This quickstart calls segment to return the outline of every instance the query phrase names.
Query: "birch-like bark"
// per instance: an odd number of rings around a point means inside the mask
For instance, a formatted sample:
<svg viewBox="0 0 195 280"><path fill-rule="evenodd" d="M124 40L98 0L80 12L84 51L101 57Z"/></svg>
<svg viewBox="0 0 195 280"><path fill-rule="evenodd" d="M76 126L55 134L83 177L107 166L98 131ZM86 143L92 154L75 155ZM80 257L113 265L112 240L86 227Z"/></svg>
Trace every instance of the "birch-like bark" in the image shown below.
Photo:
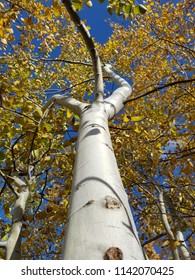
<svg viewBox="0 0 195 280"><path fill-rule="evenodd" d="M55 96L45 104L44 109L48 108L54 102L58 104L66 106L70 108L80 116L80 126L79 128L76 158L74 169L72 189L68 219L66 225L66 231L63 251L63 259L129 259L144 259L144 257L130 209L127 197L120 176L113 149L108 126L108 120L122 109L124 100L131 94L131 87L126 81L114 73L109 65L105 65L104 69L114 82L121 86L105 102L94 102L90 105L76 101L75 99L58 96Z"/></svg>
<svg viewBox="0 0 195 280"><path fill-rule="evenodd" d="M163 191L156 187L157 191L158 189L159 197L159 206L160 208L162 221L166 232L170 241L174 242L175 241L175 237L172 231L168 221L166 208L165 205L164 200ZM172 251L173 258L174 260L178 260L180 259L179 256L177 247L175 246L173 250Z"/></svg>
<svg viewBox="0 0 195 280"><path fill-rule="evenodd" d="M59 94L56 94L50 98L44 105L42 108L43 112L44 111L54 104L57 104L61 106L64 106L69 109L74 113L79 116L80 116L84 108L89 105L89 104L81 102L73 98L64 96Z"/></svg>
<svg viewBox="0 0 195 280"><path fill-rule="evenodd" d="M127 197L120 176L109 134L108 119L103 103L98 104L94 103L84 111L81 117L77 149L76 160L74 168L72 189L68 219L66 225L65 241L64 248L63 259L97 259L101 260L106 259L144 259L143 254L129 206Z"/></svg>
<svg viewBox="0 0 195 280"><path fill-rule="evenodd" d="M65 106L80 116L80 124L79 128L76 158L74 169L72 189L68 218L66 225L66 230L63 254L63 259L101 259L111 259L115 260L124 259L144 259L144 256L130 209L127 196L122 183L112 145L107 120L111 118L123 108L123 103L131 93L131 87L126 81L114 73L109 65L105 65L104 69L111 79L120 86L109 99L103 100L104 91L103 88L102 67L99 56L92 39L87 29L72 6L71 0L62 0L72 20L80 32L91 55L94 68L95 83L96 89L94 100L91 105L87 105L72 98L63 97L56 95L45 104L44 109L49 108L53 102Z"/></svg>
<svg viewBox="0 0 195 280"><path fill-rule="evenodd" d="M129 83L111 70L112 66L108 64L107 64L103 66L106 73L111 79L112 81L118 85L119 85L119 88L114 91L111 96L110 96L104 100L105 105L105 109L107 113L108 117L108 119L111 119L124 107L124 103L130 95L132 93L132 89Z"/></svg>
<svg viewBox="0 0 195 280"><path fill-rule="evenodd" d="M178 216L177 211L176 211L174 206L170 198L166 193L165 195L165 199L168 205L172 219L176 231L175 234L175 239L181 244L178 247L179 252L182 260L189 260L191 259L190 254L187 248L183 234L180 228L180 224L178 220Z"/></svg>
<svg viewBox="0 0 195 280"><path fill-rule="evenodd" d="M12 220L12 225L10 235L7 241L6 250L7 248L6 258L9 260L15 260L20 259L21 253L21 245L22 231L23 217L25 212L26 204L27 200L29 196L29 187L28 183L26 183L19 178L15 176L13 178L15 184L18 186L19 190L18 197L16 201L14 206L14 210Z"/></svg>
<svg viewBox="0 0 195 280"><path fill-rule="evenodd" d="M9 260L19 260L21 256L21 249L22 229L23 218L25 211L26 203L29 196L29 185L16 176L12 176L14 177L11 177L15 185L19 188L19 192L17 194L17 198L15 203L14 208L12 219L12 224L10 234L8 240L5 242L0 242L0 247L5 247L6 249L6 259Z"/></svg>

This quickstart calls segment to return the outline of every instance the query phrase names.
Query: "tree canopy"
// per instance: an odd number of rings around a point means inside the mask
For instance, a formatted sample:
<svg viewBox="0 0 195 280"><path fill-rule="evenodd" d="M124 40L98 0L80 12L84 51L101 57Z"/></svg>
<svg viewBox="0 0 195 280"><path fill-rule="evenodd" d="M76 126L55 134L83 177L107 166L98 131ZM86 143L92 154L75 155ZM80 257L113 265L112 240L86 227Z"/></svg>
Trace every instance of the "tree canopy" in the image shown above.
<svg viewBox="0 0 195 280"><path fill-rule="evenodd" d="M194 12L195 4L191 1L181 1L176 4L169 2L162 5L156 1L148 0L145 5L146 13L135 7L126 5L126 1L109 1L108 11L115 11L118 16L122 13L122 18L116 22L109 20L114 32L104 45L95 43L103 63L109 63L123 76L133 84L133 94L125 103L125 108L109 122L114 148L123 182L129 197L129 202L133 212L141 243L149 259L172 259L172 251L184 241L192 257L195 247L195 220L194 203L195 199L194 162L194 100L195 62ZM13 177L16 172L26 181L31 168L30 193L23 221L22 242L22 259L60 259L62 246L64 219L67 214L71 184L79 117L66 108L51 105L50 110L44 111L42 106L54 93L62 94L90 103L93 98L94 82L91 57L81 36L70 19L66 9L59 0L37 1L33 0L11 1L5 0L0 3L1 11L0 25L1 49L0 122L0 201L1 220L0 235L2 241L6 241L11 231L13 210L18 190ZM105 73L106 97L115 89ZM71 1L80 8L88 9L83 3L90 7L93 1ZM172 233L179 235L177 240L172 239ZM0 248L0 256L4 258L4 250ZM119 2L123 3L119 9Z"/></svg>

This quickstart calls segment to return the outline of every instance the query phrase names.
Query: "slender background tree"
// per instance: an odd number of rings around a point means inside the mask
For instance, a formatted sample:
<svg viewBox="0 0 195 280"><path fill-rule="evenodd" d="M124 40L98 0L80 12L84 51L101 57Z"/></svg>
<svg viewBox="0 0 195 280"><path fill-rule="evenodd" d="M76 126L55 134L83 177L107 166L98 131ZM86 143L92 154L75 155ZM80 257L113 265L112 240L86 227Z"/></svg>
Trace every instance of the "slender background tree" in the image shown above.
<svg viewBox="0 0 195 280"><path fill-rule="evenodd" d="M150 259L188 259L193 257L194 245L194 136L193 132L194 72L194 3L190 1L181 1L177 4L169 3L162 4L151 1L146 2L147 13L141 15L143 7L124 4L119 6L119 1L109 1L108 11L122 16L118 23L110 22L114 33L103 46L98 44L86 46L82 33L75 27L62 3L58 1L4 1L0 4L2 17L0 21L1 49L1 87L0 91L1 103L0 113L1 129L0 148L1 174L1 257L29 259L61 259L64 224L70 224L67 214L76 150L81 148L75 145L78 134L78 126L83 124L78 117L82 110L88 110L93 99L99 102L107 101L107 111L110 115L109 127L113 145L122 179L131 207L141 243L146 255ZM125 107L114 117L114 112L108 109L113 97L111 93L116 89L114 75L109 66L105 66L103 71L105 85L104 96L101 69L107 62L128 82L133 83L133 93L125 102ZM68 216L78 220L80 212L88 217L98 205L102 206L99 197L95 195L81 201L81 208L72 208ZM118 245L110 245L110 251L101 248L101 258L129 258ZM110 197L115 206L109 213L120 213L121 208L126 212L129 206L111 194L107 194L104 205L109 205ZM87 9L83 1L71 1L75 9ZM87 168L98 169L98 161ZM97 128L94 127L91 139L95 139ZM102 151L111 150L110 141ZM101 58L101 66L97 53L93 52L94 45ZM65 247L72 242L71 238L65 241ZM124 86L125 80L120 80L119 87ZM89 149L87 157L92 158L89 142ZM91 6L93 1L86 1L86 6ZM102 216L97 212L96 221ZM104 234L105 240L111 236ZM122 233L119 239L125 240ZM128 242L124 243L128 251ZM79 30L84 25L77 25ZM136 252L141 251L138 245Z"/></svg>

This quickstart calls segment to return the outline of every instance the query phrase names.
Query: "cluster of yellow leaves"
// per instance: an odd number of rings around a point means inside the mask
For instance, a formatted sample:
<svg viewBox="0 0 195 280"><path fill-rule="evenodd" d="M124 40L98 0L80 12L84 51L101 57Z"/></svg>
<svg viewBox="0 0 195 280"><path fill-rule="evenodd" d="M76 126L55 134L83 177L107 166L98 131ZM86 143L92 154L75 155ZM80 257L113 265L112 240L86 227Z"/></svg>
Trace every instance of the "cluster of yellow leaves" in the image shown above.
<svg viewBox="0 0 195 280"><path fill-rule="evenodd" d="M193 10L194 4L188 1L183 1L176 5L169 3L162 6L152 1L147 1L147 12L143 17L134 19L127 27L112 22L113 34L103 48L101 54L105 62L109 61L126 77L133 83L134 94L125 105L125 110L122 116L116 117L111 125L112 129L114 146L124 183L129 191L130 203L138 220L141 241L149 239L156 235L161 234L164 230L162 223L159 223L160 215L158 207L158 194L156 186L163 189L171 198L183 231L194 232L195 224L190 223L189 217L194 216L194 140L193 136L194 126L192 121L194 117L194 74L195 66L193 62L195 53L193 48L194 44L193 22L194 18ZM189 80L189 83L177 84L157 90L161 86L182 80ZM170 257L165 248L161 248L161 256ZM170 225L174 222L168 211ZM193 246L189 245L190 250L193 251ZM138 97L145 94L144 98ZM157 245L161 247L162 242ZM170 250L174 248L169 246Z"/></svg>
<svg viewBox="0 0 195 280"><path fill-rule="evenodd" d="M66 215L72 176L72 167L75 155L76 127L80 121L74 119L71 111L64 109L51 109L45 117L41 109L46 98L54 93L65 92L80 100L91 99L93 83L81 83L92 78L92 66L65 63L72 61L90 63L90 57L80 36L70 22L66 12L60 1L54 0L49 7L46 1L23 0L10 5L4 0L0 5L3 12L0 21L1 43L5 53L1 58L3 74L1 78L0 95L0 135L0 167L7 176L14 169L27 170L30 161L35 165L34 178L31 183L30 189L31 193L25 217L22 250L24 259L38 258L44 254L44 258L60 258L63 220ZM193 128L193 117L194 86L192 82L168 87L133 101L126 103L125 110L110 123L114 147L122 178L128 191L130 202L136 218L141 241L142 242L164 232L164 227L160 221L157 192L155 186L162 187L172 200L181 222L182 230L192 232L195 226L188 217L193 216L194 183L193 178L194 167L193 158L194 149ZM97 45L103 62L111 62L118 71L133 83L133 98L150 91L161 85L180 80L193 78L194 66L193 62L194 54L193 45L194 39L192 6L188 0L176 5L166 4L162 6L149 0L147 6L148 12L142 17L136 17L128 27L112 23L113 34L104 46ZM0 199L2 204L6 203L3 208L5 219L1 221L1 237L6 239L10 230L11 216L15 198L7 186ZM157 243L153 243L146 249L151 258L159 258L153 247ZM158 245L161 251L161 256L171 257L162 245L163 241L159 240ZM80 5L86 1L71 1ZM51 61L54 56L58 61ZM192 241L189 248L193 250ZM71 91L67 90L76 84ZM4 181L1 180L1 189ZM114 6L114 1L109 2Z"/></svg>
<svg viewBox="0 0 195 280"><path fill-rule="evenodd" d="M76 139L72 132L72 113L63 109L51 110L45 116L41 109L46 98L45 93L49 94L83 81L83 78L88 80L91 69L87 70L85 66L81 66L85 75L81 76L76 66L67 64L62 60L77 60L79 56L81 60L86 59L88 55L85 50L84 46L74 27L70 23L65 10L60 1L52 1L52 6L48 6L42 1L27 1L23 0L10 6L6 0L1 3L2 15L0 22L1 42L5 52L1 57L1 69L4 73L1 77L0 96L1 105L0 110L0 166L6 176L15 169L27 172L29 164L35 164L35 169L30 187L30 197L27 209L23 235L25 241L23 245L23 251L28 253L22 257L28 259L36 258L44 251L50 259L52 254L48 249L51 245L47 245L43 250L44 243L51 244L55 239L57 244L51 249L55 251L54 258L60 258L61 248L60 244L63 234L62 230L67 210L75 152L74 143ZM12 214L15 198L7 186L0 198L4 206L1 210L6 218L1 220L0 240L5 240L9 234ZM56 62L45 61L54 50L62 61ZM79 92L79 98L83 99L84 89ZM0 184L3 189L4 183L1 177ZM5 230L9 219L9 231ZM77 55L78 44L80 48ZM89 84L89 90L93 87ZM50 193L47 188L51 189Z"/></svg>

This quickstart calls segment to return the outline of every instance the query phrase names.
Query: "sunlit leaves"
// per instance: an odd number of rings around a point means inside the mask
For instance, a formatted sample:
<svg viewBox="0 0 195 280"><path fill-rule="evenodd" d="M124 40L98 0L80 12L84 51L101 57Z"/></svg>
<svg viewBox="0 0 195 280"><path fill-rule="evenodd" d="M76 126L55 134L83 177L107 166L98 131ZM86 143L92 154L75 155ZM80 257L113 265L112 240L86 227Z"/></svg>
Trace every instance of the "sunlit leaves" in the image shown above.
<svg viewBox="0 0 195 280"><path fill-rule="evenodd" d="M141 15L145 14L147 10L145 6L141 4L139 5L135 5L134 2L136 1L132 0L108 0L107 3L108 3L107 8L108 14L113 15L113 13L116 13L117 16L123 16L124 19L128 19L127 18L131 19L135 16L141 14ZM89 0L72 0L72 4L76 11L80 11L83 8L84 4L89 8L91 8L93 5L93 1ZM98 0L98 3L103 4L101 3L105 3L105 0Z"/></svg>
<svg viewBox="0 0 195 280"><path fill-rule="evenodd" d="M10 212L11 212L11 208L9 204L4 204L3 208L5 216L8 218L12 218L12 216Z"/></svg>
<svg viewBox="0 0 195 280"><path fill-rule="evenodd" d="M88 0L86 2L86 6L89 8L91 8L93 4L92 5L92 1Z"/></svg>
<svg viewBox="0 0 195 280"><path fill-rule="evenodd" d="M129 118L125 115L124 114L123 121L126 122L124 123L129 122Z"/></svg>
<svg viewBox="0 0 195 280"><path fill-rule="evenodd" d="M144 119L144 116L132 116L131 119L131 121L136 122L138 122Z"/></svg>
<svg viewBox="0 0 195 280"><path fill-rule="evenodd" d="M72 168L75 157L75 144L79 122L70 110L53 106L45 115L41 108L46 99L56 93L66 94L90 103L95 88L89 78L93 78L91 66L66 63L68 61L91 63L89 53L73 25L69 21L66 11L60 1L51 1L51 6L46 5L47 2L21 0L19 6L11 7L6 0L1 3L2 15L0 22L1 43L5 53L1 56L2 68L0 95L0 159L1 169L9 176L15 169L26 175L29 168L33 168L30 189L30 196L24 221L22 250L23 258L27 259L38 258L43 255L47 258L60 258L64 219L66 217L72 178ZM110 122L113 144L120 171L134 215L142 244L151 238L163 234L165 230L161 221L159 212L157 187L162 188L170 197L177 214L181 228L187 238L195 229L193 220L188 218L194 216L194 140L193 136L194 130L194 82L176 84L154 92L144 97L125 103L125 109ZM96 45L103 61L111 63L115 69L133 84L132 98L148 92L159 86L186 79L194 78L194 32L192 6L187 0L176 5L168 3L162 6L150 0L146 6L148 12L143 16L132 16L145 13L145 8L130 1L107 1L99 0L99 4L107 2L110 14L116 13L127 18L132 17L131 26L112 23L113 34L104 46ZM144 246L149 257L153 259L166 258L172 258L169 251L180 244L167 242L167 237L163 235L159 239ZM1 209L5 220L1 220L1 237L6 240L10 231L7 220L11 221L13 202L15 198L7 185L1 197L1 205L6 205ZM93 1L72 1L76 10L90 6ZM193 251L192 236L188 240L190 250ZM168 211L168 217L172 227L173 218ZM5 182L1 177L1 190Z"/></svg>
<svg viewBox="0 0 195 280"><path fill-rule="evenodd" d="M72 4L74 8L76 11L80 11L82 9L84 2L84 0L72 0Z"/></svg>
<svg viewBox="0 0 195 280"><path fill-rule="evenodd" d="M121 118L117 117L113 123L117 124L117 128L113 129L113 141L121 172L124 176L123 180L130 189L130 200L137 217L143 221L137 224L143 233L140 237L144 239L163 232L163 225L157 223L159 217L156 201L155 185L163 188L170 196L177 211L178 217L184 215L193 215L193 209L190 202L194 187L193 180L193 167L189 164L193 159L194 149L193 126L191 121L193 117L194 89L194 82L186 84L171 86L159 91L155 91L147 96L127 103L125 111ZM113 23L114 33L104 48L104 60L110 60L115 63L115 67L133 82L134 91L133 96L137 96L149 92L157 85L163 85L173 81L194 78L192 68L194 53L191 52L191 47L194 43L192 21L186 20L194 16L189 11L188 2L179 3L175 6L169 3L162 6L156 5L152 0L146 7L148 11L143 17L135 18L129 28ZM184 219L180 218L182 230L194 231L194 227ZM137 199L137 190L147 198ZM169 257L166 251L162 248L162 256ZM138 209L140 206L143 211L143 216L140 216ZM114 139L117 131L117 140ZM169 245L169 250L174 248ZM160 240L155 244L160 244Z"/></svg>

